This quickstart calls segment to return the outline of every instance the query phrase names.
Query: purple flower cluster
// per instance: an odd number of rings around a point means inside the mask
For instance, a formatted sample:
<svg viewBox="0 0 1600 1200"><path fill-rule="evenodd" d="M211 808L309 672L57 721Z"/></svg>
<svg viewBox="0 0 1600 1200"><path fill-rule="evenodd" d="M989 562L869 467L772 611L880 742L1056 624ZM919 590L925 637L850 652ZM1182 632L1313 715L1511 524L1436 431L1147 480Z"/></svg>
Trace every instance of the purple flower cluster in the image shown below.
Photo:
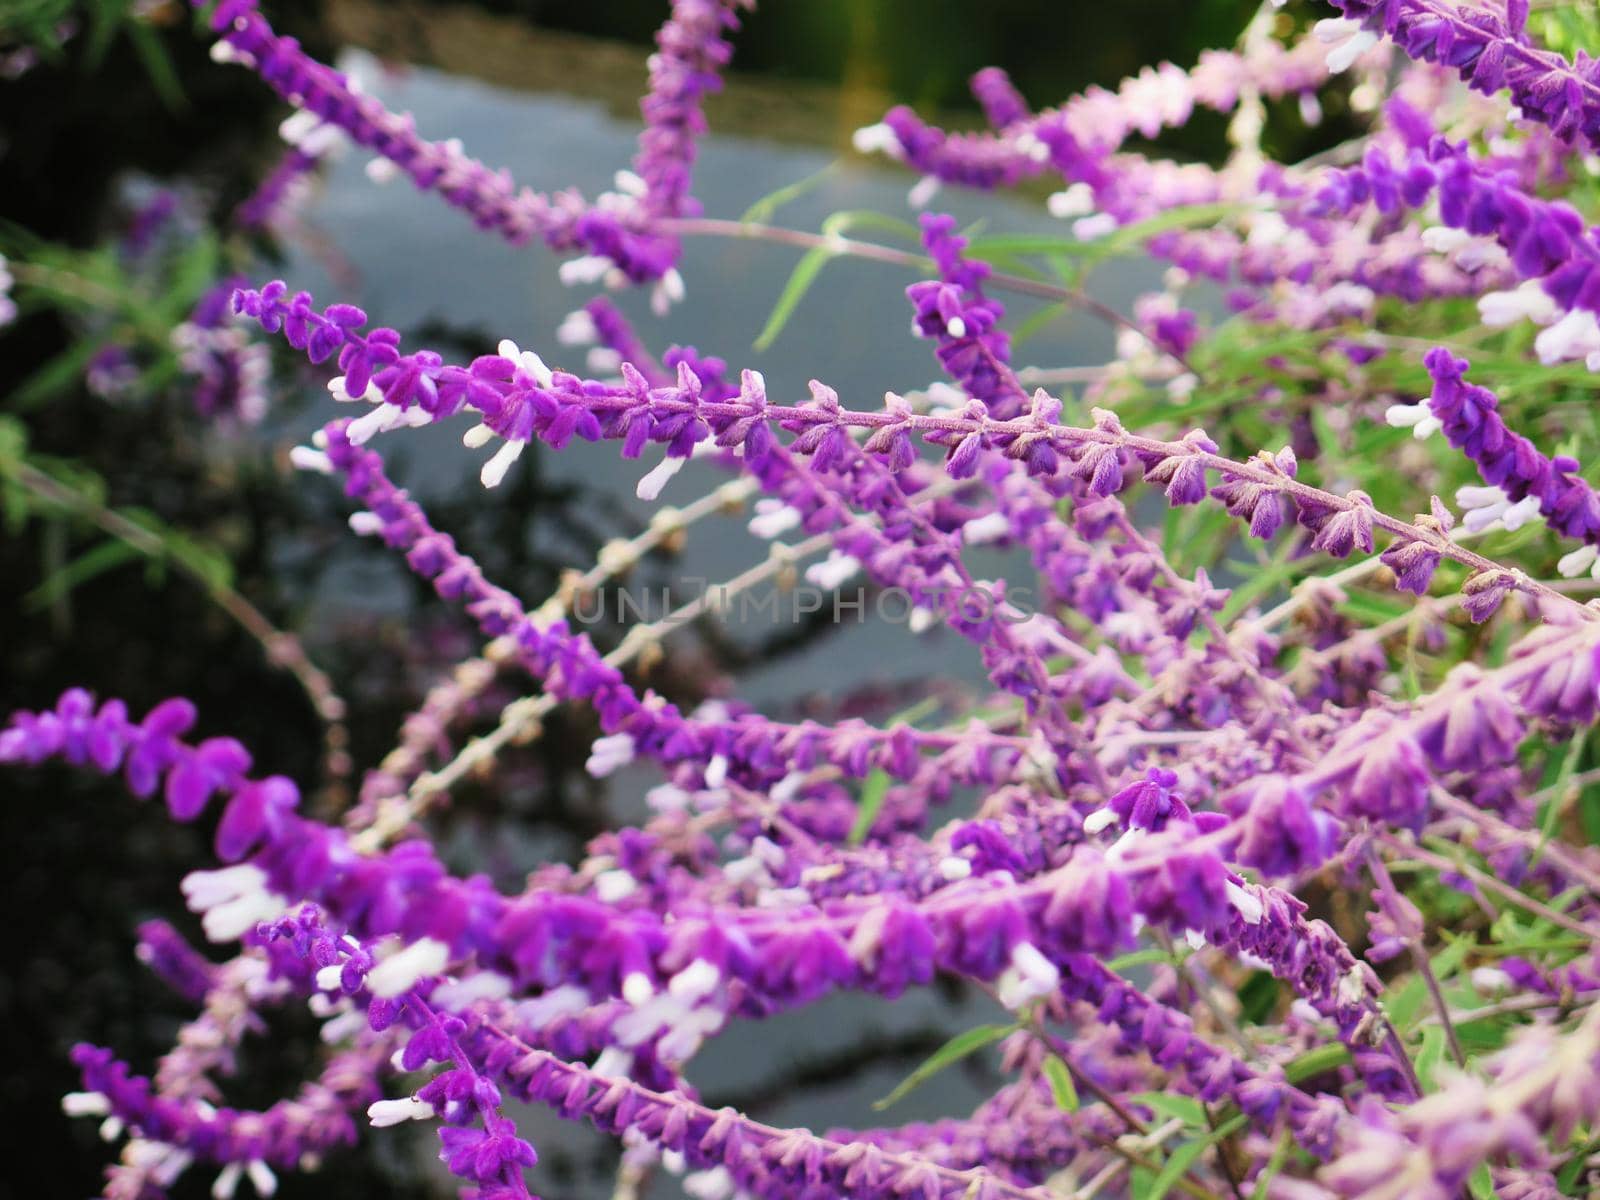
<svg viewBox="0 0 1600 1200"><path fill-rule="evenodd" d="M1431 396L1392 404L1412 340L1348 325L1379 313L1378 298L1477 298L1486 325L1528 315L1549 325L1531 347L1546 364L1600 354L1600 241L1553 186L1563 138L1593 135L1591 71L1531 45L1525 4L1494 12L1422 0L1342 1L1345 18L1288 47L1258 18L1235 51L1156 69L1036 113L999 70L972 80L991 133L949 136L900 107L857 139L940 181L1005 187L1053 169L1068 185L1048 203L1082 245L1155 217L1149 248L1177 268L1124 317L1100 299L985 260L948 215L923 215L919 254L873 247L880 260L934 267L905 297L948 382L859 405L816 379L800 394L685 345L656 354L609 300L589 300L550 339L587 355L579 372L509 342L465 364L415 349L356 307L231 278L203 297L182 344L203 416L250 415L261 384L246 321L328 370L331 399L351 407L290 454L296 469L337 480L354 509L349 522L470 618L485 645L430 688L339 823L307 815L295 781L262 771L232 737L194 738L195 708L175 698L141 716L78 688L0 728L0 765L90 769L208 831L220 866L187 874L180 888L218 962L164 921L139 926L136 955L196 1013L147 1076L100 1046L72 1051L83 1085L62 1103L123 1144L105 1195L150 1200L202 1169L220 1200L319 1163L373 1128L436 1124L439 1158L472 1200L525 1200L540 1159L506 1106L525 1101L617 1137L631 1188L646 1167L677 1176L690 1196L1032 1199L1180 1187L1193 1196L1451 1196L1468 1187L1534 1197L1581 1189L1600 1122L1600 856L1567 836L1565 814L1590 781L1583 740L1600 714L1600 615L1571 581L1600 555L1600 503L1574 455L1545 456L1448 345L1422 355ZM294 149L240 216L259 225L338 129L499 236L571 253L568 282L641 283L676 299L678 236L696 224L691 171L743 3L677 0L656 41L636 167L601 201L534 195L397 115L271 29L249 0L224 0L211 18L225 48L305 114ZM748 502L763 557L726 587L837 590L856 577L904 602L910 635L950 629L987 681L951 691L938 718L774 720L724 692L696 708L653 689L641 669L678 652L677 630L716 611L700 599L601 648L574 620L585 592ZM1006 1082L970 1115L871 1129L782 1129L703 1101L691 1080L694 1055L725 1029L853 992L891 999L949 982L993 998ZM636 495L654 503L697 456L735 477L704 498L669 508L536 605L498 585L391 475L377 446L456 417L492 489L527 455L604 441L649 464ZM590 775L652 774L639 817L593 837L576 863L542 865L512 888L453 871L429 834L428 811L466 777L485 779L559 707L593 717ZM1355 66L1383 33L1412 57L1360 151L1325 173L1264 160L1264 104L1289 98L1309 123L1326 72ZM1088 374L1089 401L1033 386L997 293L1008 288L1098 313L1118 329L1118 360ZM286 1004L308 1010L327 1049L299 1089L259 1110L229 1104L245 1040ZM1404 443L1391 473L1435 486L1474 466L1486 487L1456 493L1463 515L1419 487L1411 521L1385 511L1397 491L1342 447L1398 440L1389 425L1442 433L1454 453ZM1226 165L1177 164L1123 150L1184 122L1198 106L1231 114ZM1193 275L1236 283L1233 320L1208 329L1182 296ZM1483 94L1505 90L1547 130L1520 140L1490 98L1445 101L1447 78L1451 67ZM1553 564L1545 541L1471 541L1536 524L1580 544ZM1189 543L1237 536L1260 566ZM1358 113L1385 79L1376 65L1350 98ZM1226 210L1201 229L1185 223L1197 204Z"/></svg>

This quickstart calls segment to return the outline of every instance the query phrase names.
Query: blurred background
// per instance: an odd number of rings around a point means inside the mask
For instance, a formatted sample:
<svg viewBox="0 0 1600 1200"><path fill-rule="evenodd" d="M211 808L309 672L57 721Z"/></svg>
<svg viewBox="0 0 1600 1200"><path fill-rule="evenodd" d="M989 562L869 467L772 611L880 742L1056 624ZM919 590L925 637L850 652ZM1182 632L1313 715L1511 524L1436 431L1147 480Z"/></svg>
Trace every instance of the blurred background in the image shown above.
<svg viewBox="0 0 1600 1200"><path fill-rule="evenodd" d="M240 234L229 217L285 153L276 128L288 111L250 72L208 58L209 39L179 4L0 0L0 237L21 311L0 336L0 708L43 707L73 683L126 698L136 714L169 694L195 699L205 735L230 733L251 747L259 771L290 774L329 815L393 743L399 722L441 671L479 645L464 619L420 589L391 555L349 534L338 489L288 469L287 449L330 416L321 373L274 353L263 413L201 410L170 333L230 269L348 303L459 361L507 336L559 359L553 330L589 293L564 288L543 248L508 249L409 184L375 185L354 152L321 167L287 226ZM1166 58L1187 67L1205 46L1230 46L1255 7L1235 0L1156 0L1097 6L1018 0L811 0L767 5L747 17L725 91L713 99L695 189L709 215L734 217L775 188L812 178L780 222L813 230L832 212L868 209L908 218L906 173L848 155L850 133L899 101L949 125L978 124L965 81L980 66L1000 64L1037 106ZM0 1104L11 1149L0 1196L93 1195L112 1150L59 1112L74 1041L111 1045L148 1071L187 1013L133 958L136 924L160 915L199 935L176 890L182 873L210 861L206 827L178 827L110 785L54 769L0 777L0 833L8 899L0 989ZM277 27L357 75L392 108L414 111L425 137L461 137L468 152L537 189L604 190L632 157L647 52L666 6L647 0L448 4L287 0L266 7ZM700 240L686 247L687 300L658 320L639 296L618 297L652 350L680 342L763 371L774 391L795 392L814 374L865 403L935 378L928 347L905 336L907 272L854 261L830 263L772 347L751 348L797 258L778 246ZM933 991L890 1003L845 997L753 1030L736 1027L701 1055L690 1075L711 1105L734 1104L769 1122L860 1126L964 1113L995 1081L982 1055L880 1114L870 1106L953 1031L982 1018L984 998ZM454 428L394 436L383 448L398 477L491 573L534 606L608 539L641 530L651 510L632 498L637 469L604 446L525 456L504 487L486 497ZM913 641L903 628L808 622L753 629L696 628L648 680L686 705L728 690L782 717L886 713L982 673L958 638ZM637 810L645 772L595 783L581 769L594 730L585 713L557 714L541 740L508 756L492 785L465 788L439 822L442 850L457 869L488 871L508 888L538 862L576 860L586 839ZM392 1131L281 1185L286 1197L442 1196L431 1132ZM534 1180L546 1196L611 1196L618 1148L587 1130L533 1114L528 1131L542 1158ZM230 1104L270 1104L313 1068L309 1017L276 1013L247 1047ZM736 518L698 529L683 555L644 564L640 588L727 576L763 553ZM1108 330L1072 315L1038 327L1023 358L1050 367L1103 362L1113 350ZM932 207L1011 231L1053 229L1039 192L998 197L940 194ZM268 661L274 630L290 633L348 704L348 719L331 734L293 674ZM1121 308L1160 276L1155 267L1125 262L1095 278L1096 295ZM1206 159L1221 152L1223 120L1202 113L1164 149ZM718 481L698 465L673 480L662 501L682 504ZM211 1179L192 1171L176 1194L204 1196Z"/></svg>

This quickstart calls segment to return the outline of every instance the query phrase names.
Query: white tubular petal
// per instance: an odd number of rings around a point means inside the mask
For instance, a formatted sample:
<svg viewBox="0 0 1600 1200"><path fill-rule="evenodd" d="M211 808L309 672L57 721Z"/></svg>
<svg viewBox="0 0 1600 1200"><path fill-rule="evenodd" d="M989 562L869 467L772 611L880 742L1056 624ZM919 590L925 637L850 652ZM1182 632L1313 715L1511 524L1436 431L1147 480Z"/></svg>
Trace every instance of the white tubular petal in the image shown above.
<svg viewBox="0 0 1600 1200"><path fill-rule="evenodd" d="M433 1106L414 1097L408 1097L403 1099L383 1100L376 1102L369 1106L367 1113L371 1126L379 1128L390 1127L407 1121L428 1119L436 1115Z"/></svg>
<svg viewBox="0 0 1600 1200"><path fill-rule="evenodd" d="M202 919L202 928L208 940L218 943L236 940L261 923L274 920L285 912L288 904L281 898L270 892L263 890L244 895L208 910Z"/></svg>
<svg viewBox="0 0 1600 1200"><path fill-rule="evenodd" d="M687 1004L691 1004L714 992L720 981L720 971L712 964L702 959L697 959L672 977L668 984L668 991L671 996Z"/></svg>
<svg viewBox="0 0 1600 1200"><path fill-rule="evenodd" d="M384 403L377 406L367 413L351 422L346 429L346 435L351 444L359 446L364 444L379 433L385 431L391 424L402 416L402 410L396 406Z"/></svg>
<svg viewBox="0 0 1600 1200"><path fill-rule="evenodd" d="M315 983L317 988L323 991L336 991L341 989L342 983L343 968L342 964L335 963L323 967L318 970L315 977Z"/></svg>
<svg viewBox="0 0 1600 1200"><path fill-rule="evenodd" d="M1421 239L1425 248L1438 253L1448 253L1462 247L1471 240L1471 236L1464 231L1444 226L1432 226L1422 230Z"/></svg>
<svg viewBox="0 0 1600 1200"><path fill-rule="evenodd" d="M88 1116L103 1117L110 1114L109 1099L101 1092L72 1092L64 1095L61 1100L61 1108L64 1114L70 1117L84 1117Z"/></svg>
<svg viewBox="0 0 1600 1200"><path fill-rule="evenodd" d="M487 425L481 423L470 428L463 434L462 441L464 446L470 449L477 449L488 443L495 435L494 431Z"/></svg>
<svg viewBox="0 0 1600 1200"><path fill-rule="evenodd" d="M625 732L597 739L593 744L586 765L587 772L597 778L604 777L633 760L635 752L634 738Z"/></svg>
<svg viewBox="0 0 1600 1200"><path fill-rule="evenodd" d="M881 152L897 158L903 153L900 142L890 127L882 122L856 129L852 136L852 146L858 153L869 154Z"/></svg>
<svg viewBox="0 0 1600 1200"><path fill-rule="evenodd" d="M1431 416L1431 410L1424 404L1397 404L1389 406L1385 411L1385 422L1392 427L1403 428L1414 427Z"/></svg>
<svg viewBox="0 0 1600 1200"><path fill-rule="evenodd" d="M1083 828L1086 833L1096 834L1117 824L1119 818L1114 810L1107 808L1102 808L1092 813L1084 819Z"/></svg>
<svg viewBox="0 0 1600 1200"><path fill-rule="evenodd" d="M967 336L967 328L963 318L956 316L946 322L946 332L951 338L961 339Z"/></svg>
<svg viewBox="0 0 1600 1200"><path fill-rule="evenodd" d="M549 388L553 383L553 373L540 356L531 351L522 351L516 360L523 371L533 378L540 388Z"/></svg>
<svg viewBox="0 0 1600 1200"><path fill-rule="evenodd" d="M189 872L179 883L190 911L203 912L219 904L233 900L243 895L264 890L268 881L264 872L253 864L246 863L214 870Z"/></svg>
<svg viewBox="0 0 1600 1200"><path fill-rule="evenodd" d="M912 208L919 209L926 207L933 199L940 189L941 184L939 179L932 175L927 175L911 188L908 194L908 203Z"/></svg>
<svg viewBox="0 0 1600 1200"><path fill-rule="evenodd" d="M519 441L507 441L484 465L480 473L481 484L487 488L494 488L501 484L510 468L522 454L525 444Z"/></svg>
<svg viewBox="0 0 1600 1200"><path fill-rule="evenodd" d="M599 333L592 316L586 310L580 309L569 313L558 328L556 334L557 343L570 346L582 346L591 345L598 341Z"/></svg>
<svg viewBox="0 0 1600 1200"><path fill-rule="evenodd" d="M595 897L605 903L615 903L635 893L639 887L637 879L626 870L617 869L603 872L594 879L594 891Z"/></svg>
<svg viewBox="0 0 1600 1200"><path fill-rule="evenodd" d="M805 572L806 580L821 589L831 591L841 586L857 573L861 566L859 560L847 554L835 550L830 552L826 560L808 567Z"/></svg>
<svg viewBox="0 0 1600 1200"><path fill-rule="evenodd" d="M211 1190L212 1200L231 1200L237 1189L238 1183L243 1171L242 1165L234 1161L225 1165L216 1177Z"/></svg>
<svg viewBox="0 0 1600 1200"><path fill-rule="evenodd" d="M597 1058L591 1069L594 1074L613 1079L627 1079L633 1062L633 1055L614 1046L608 1046Z"/></svg>
<svg viewBox="0 0 1600 1200"><path fill-rule="evenodd" d="M277 1189L277 1177L266 1162L259 1160L250 1160L246 1167L246 1173L258 1196L265 1200L274 1195Z"/></svg>
<svg viewBox="0 0 1600 1200"><path fill-rule="evenodd" d="M1563 556L1557 563L1558 573L1567 578L1577 577L1590 568L1600 556L1600 552L1594 545L1585 545Z"/></svg>
<svg viewBox="0 0 1600 1200"><path fill-rule="evenodd" d="M666 483L682 469L688 459L680 457L668 456L641 478L636 488L636 494L639 499L649 502L656 500Z"/></svg>
<svg viewBox="0 0 1600 1200"><path fill-rule="evenodd" d="M971 876L972 868L970 860L960 856L950 855L941 859L938 865L940 876L948 882L957 882Z"/></svg>
<svg viewBox="0 0 1600 1200"><path fill-rule="evenodd" d="M1046 206L1050 215L1059 219L1071 219L1088 215L1094 210L1094 191L1087 184L1075 183L1063 191L1051 194L1047 199Z"/></svg>
<svg viewBox="0 0 1600 1200"><path fill-rule="evenodd" d="M327 475L334 475L335 469L330 457L323 451L304 446L296 446L291 449L289 456L290 463L295 469Z"/></svg>
<svg viewBox="0 0 1600 1200"><path fill-rule="evenodd" d="M376 996L387 999L405 992L424 977L442 973L448 963L449 947L433 938L423 938L389 956L375 966L367 977L368 988Z"/></svg>
<svg viewBox="0 0 1600 1200"><path fill-rule="evenodd" d="M1262 921L1265 909L1259 898L1231 881L1225 881L1225 892L1230 902L1247 924L1255 925Z"/></svg>
<svg viewBox="0 0 1600 1200"><path fill-rule="evenodd" d="M1377 44L1379 38L1376 34L1366 30L1360 30L1347 40L1330 51L1327 57L1326 64L1330 73L1338 74L1348 69L1368 50Z"/></svg>
<svg viewBox="0 0 1600 1200"><path fill-rule="evenodd" d="M970 545L989 544L1006 536L1011 530L1010 523L1005 513L997 510L966 522L961 529L964 543Z"/></svg>
<svg viewBox="0 0 1600 1200"><path fill-rule="evenodd" d="M381 534L385 526L383 519L373 512L367 511L359 511L351 514L348 519L349 527L357 534L363 536L371 536Z"/></svg>
<svg viewBox="0 0 1600 1200"><path fill-rule="evenodd" d="M511 995L513 987L510 979L494 971L482 970L459 980L453 980L435 988L430 995L430 1004L454 1011L483 999L503 999Z"/></svg>
<svg viewBox="0 0 1600 1200"><path fill-rule="evenodd" d="M1507 530L1514 531L1540 517L1540 504L1537 497L1530 495L1509 506L1501 518Z"/></svg>

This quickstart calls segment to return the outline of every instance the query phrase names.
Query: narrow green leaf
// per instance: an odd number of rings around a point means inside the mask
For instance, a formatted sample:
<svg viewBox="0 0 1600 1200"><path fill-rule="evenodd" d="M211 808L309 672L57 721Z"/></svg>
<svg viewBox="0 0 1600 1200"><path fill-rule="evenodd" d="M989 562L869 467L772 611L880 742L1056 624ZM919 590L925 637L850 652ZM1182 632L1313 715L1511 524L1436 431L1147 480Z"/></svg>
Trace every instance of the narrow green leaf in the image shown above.
<svg viewBox="0 0 1600 1200"><path fill-rule="evenodd" d="M766 194L749 206L739 218L741 223L768 223L780 208L820 186L839 168L839 162L835 160L808 176L780 187Z"/></svg>
<svg viewBox="0 0 1600 1200"><path fill-rule="evenodd" d="M140 556L134 548L121 541L107 540L50 574L23 598L24 607L32 611L38 611L59 602L77 587L110 570Z"/></svg>
<svg viewBox="0 0 1600 1200"><path fill-rule="evenodd" d="M1145 1200L1162 1200L1171 1189L1206 1149L1207 1143L1202 1141L1181 1144L1173 1151L1145 1194Z"/></svg>
<svg viewBox="0 0 1600 1200"><path fill-rule="evenodd" d="M1043 1069L1057 1107L1068 1113L1079 1111L1080 1102L1070 1071L1065 1062L1052 1053L1044 1059Z"/></svg>
<svg viewBox="0 0 1600 1200"><path fill-rule="evenodd" d="M835 256L835 252L828 247L816 247L807 252L798 262L777 301L766 323L754 343L755 351L765 351L775 341L825 264Z"/></svg>
<svg viewBox="0 0 1600 1200"><path fill-rule="evenodd" d="M143 65L155 92L169 111L179 111L187 107L187 100L176 70L168 53L155 31L141 21L133 20L127 23L128 35Z"/></svg>
<svg viewBox="0 0 1600 1200"><path fill-rule="evenodd" d="M1488 1165L1482 1162L1469 1178L1468 1187L1475 1200L1494 1200L1495 1193Z"/></svg>
<svg viewBox="0 0 1600 1200"><path fill-rule="evenodd" d="M1188 1126L1198 1129L1206 1129L1208 1124L1204 1107L1201 1102L1190 1097L1168 1092L1144 1092L1129 1097L1135 1103L1145 1105L1165 1117L1182 1121Z"/></svg>
<svg viewBox="0 0 1600 1200"><path fill-rule="evenodd" d="M1429 1025L1422 1030L1422 1044L1414 1059L1414 1069L1424 1094L1432 1091L1435 1072L1441 1059L1446 1041L1444 1029L1441 1025Z"/></svg>
<svg viewBox="0 0 1600 1200"><path fill-rule="evenodd" d="M1018 1025L980 1025L953 1037L919 1066L889 1094L873 1104L874 1110L882 1110L889 1107L950 1065L1016 1031Z"/></svg>
<svg viewBox="0 0 1600 1200"><path fill-rule="evenodd" d="M1291 1133L1286 1128L1279 1136L1270 1159L1258 1178L1256 1185L1252 1193L1251 1200L1267 1200L1272 1182L1281 1170L1287 1158L1291 1144Z"/></svg>
<svg viewBox="0 0 1600 1200"><path fill-rule="evenodd" d="M1343 1065L1350 1061L1350 1051L1341 1044L1334 1043L1317 1048L1299 1056L1287 1064L1284 1071L1286 1080L1291 1083L1298 1083L1306 1079Z"/></svg>
<svg viewBox="0 0 1600 1200"><path fill-rule="evenodd" d="M881 808L891 781L889 776L882 768L874 768L863 783L855 822L849 834L849 842L858 846L868 834Z"/></svg>

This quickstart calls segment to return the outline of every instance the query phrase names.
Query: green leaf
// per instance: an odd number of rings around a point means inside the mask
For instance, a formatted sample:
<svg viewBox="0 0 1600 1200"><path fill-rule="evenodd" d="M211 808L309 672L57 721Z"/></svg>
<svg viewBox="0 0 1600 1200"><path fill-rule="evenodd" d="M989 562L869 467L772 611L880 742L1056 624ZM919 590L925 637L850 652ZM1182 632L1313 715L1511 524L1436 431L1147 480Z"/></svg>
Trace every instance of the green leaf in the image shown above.
<svg viewBox="0 0 1600 1200"><path fill-rule="evenodd" d="M866 838L881 808L891 781L889 775L882 768L874 768L864 782L858 804L857 817L848 837L851 844L858 845Z"/></svg>
<svg viewBox="0 0 1600 1200"><path fill-rule="evenodd" d="M773 344L825 264L835 256L835 251L827 247L817 247L808 251L798 262L777 301L766 323L754 343L755 351L764 351Z"/></svg>
<svg viewBox="0 0 1600 1200"><path fill-rule="evenodd" d="M1414 1059L1414 1069L1424 1094L1432 1092L1434 1075L1442 1056L1446 1040L1444 1028L1440 1025L1431 1025L1423 1028L1421 1046Z"/></svg>
<svg viewBox="0 0 1600 1200"><path fill-rule="evenodd" d="M1057 1107L1066 1112L1070 1113L1078 1111L1080 1102L1070 1070L1062 1059L1052 1053L1044 1058L1043 1069Z"/></svg>
<svg viewBox="0 0 1600 1200"><path fill-rule="evenodd" d="M187 101L176 70L168 53L157 34L147 25L135 19L127 24L127 32L136 52L143 63L153 89L169 111L179 111L187 107Z"/></svg>
<svg viewBox="0 0 1600 1200"><path fill-rule="evenodd" d="M815 189L827 180L841 166L836 159L808 176L780 187L766 194L749 206L739 218L741 224L762 224L769 223L778 210L785 205Z"/></svg>
<svg viewBox="0 0 1600 1200"><path fill-rule="evenodd" d="M1204 1129L1208 1126L1205 1109L1201 1102L1190 1097L1168 1092L1146 1092L1132 1095L1129 1100L1148 1107L1165 1117L1182 1121L1191 1128Z"/></svg>
<svg viewBox="0 0 1600 1200"><path fill-rule="evenodd" d="M1250 1200L1267 1200L1271 1184L1281 1169L1288 1156L1291 1144L1291 1134L1286 1128L1276 1142L1272 1155L1259 1177Z"/></svg>
<svg viewBox="0 0 1600 1200"><path fill-rule="evenodd" d="M1203 1140L1181 1144L1174 1150L1152 1182L1148 1190L1142 1194L1142 1200L1161 1200L1186 1173L1207 1147L1208 1143Z"/></svg>
<svg viewBox="0 0 1600 1200"><path fill-rule="evenodd" d="M860 229L876 229L904 237L920 246L921 234L917 227L904 220L871 210L845 210L831 215L821 223L821 232L828 236L843 236Z"/></svg>
<svg viewBox="0 0 1600 1200"><path fill-rule="evenodd" d="M78 586L132 559L140 557L137 550L121 541L107 540L50 574L34 589L23 598L24 607L32 611L39 611L59 602Z"/></svg>
<svg viewBox="0 0 1600 1200"><path fill-rule="evenodd" d="M1290 1083L1297 1083L1350 1062L1350 1052L1343 1044L1333 1043L1307 1052L1290 1061L1284 1068L1285 1079Z"/></svg>
<svg viewBox="0 0 1600 1200"><path fill-rule="evenodd" d="M1489 1169L1487 1163L1480 1163L1469 1178L1468 1187L1475 1200L1494 1200L1495 1193Z"/></svg>
<svg viewBox="0 0 1600 1200"><path fill-rule="evenodd" d="M1203 1139L1181 1145L1174 1150L1144 1196L1144 1200L1161 1200L1184 1175L1205 1150L1245 1126L1247 1118L1241 1113L1219 1126Z"/></svg>
<svg viewBox="0 0 1600 1200"><path fill-rule="evenodd" d="M953 1037L931 1055L890 1093L873 1104L874 1110L880 1111L891 1106L948 1066L1016 1031L1019 1027L1015 1024L1005 1025L992 1024L975 1027Z"/></svg>

